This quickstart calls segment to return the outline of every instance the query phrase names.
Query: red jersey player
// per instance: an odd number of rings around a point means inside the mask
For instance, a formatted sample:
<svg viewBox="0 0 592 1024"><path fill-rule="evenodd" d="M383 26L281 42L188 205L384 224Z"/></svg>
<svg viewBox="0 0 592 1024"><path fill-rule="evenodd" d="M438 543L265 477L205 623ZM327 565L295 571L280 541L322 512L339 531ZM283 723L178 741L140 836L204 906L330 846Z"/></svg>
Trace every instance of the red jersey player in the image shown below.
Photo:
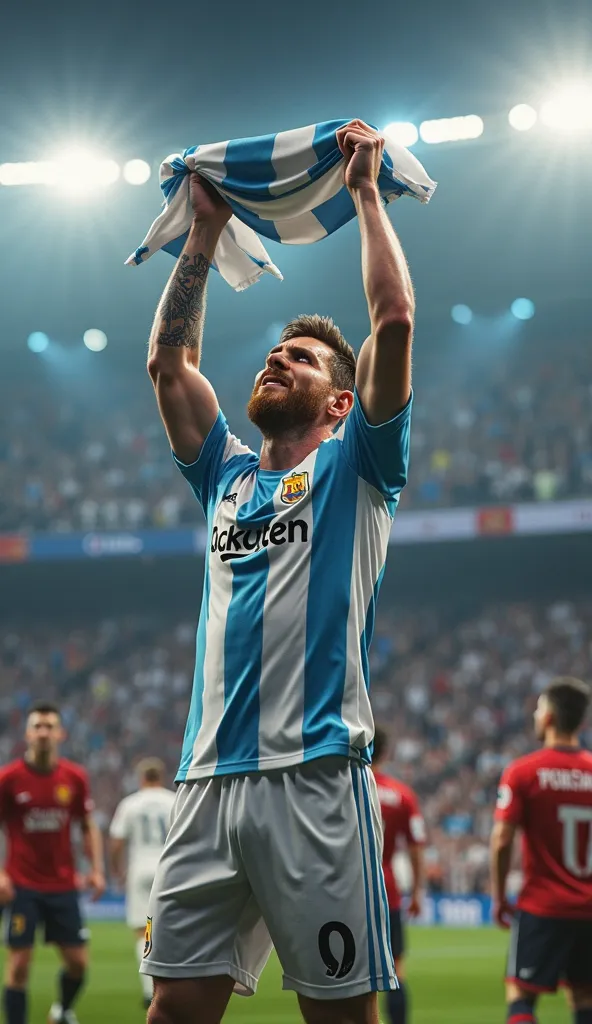
<svg viewBox="0 0 592 1024"><path fill-rule="evenodd" d="M542 750L517 759L506 768L501 779L491 846L492 892L497 923L512 930L506 982L509 1023L534 1024L537 994L555 991L560 983L566 986L575 1024L592 1024L592 754L581 749L577 738L590 702L590 688L579 680L563 676L554 680L540 696L535 714L536 737L545 744ZM506 884L516 829L522 829L524 881L515 914L506 899Z"/></svg>
<svg viewBox="0 0 592 1024"><path fill-rule="evenodd" d="M392 865L393 858L401 840L406 845L412 868L412 892L407 912L411 916L417 916L421 911L421 891L423 880L423 848L426 837L425 825L415 793L407 786L381 771L381 764L385 761L388 745L387 737L383 730L376 728L374 740L373 767L383 822L383 870L389 909L392 952L400 985L400 989L386 994L389 1017L392 1024L406 1024L407 1001L404 980L404 936L401 915L401 897Z"/></svg>
<svg viewBox="0 0 592 1024"><path fill-rule="evenodd" d="M57 706L47 702L38 702L31 710L27 718L25 756L0 770L0 820L6 834L7 848L6 865L0 872L0 904L5 904L6 934L9 951L6 963L3 999L6 1024L26 1024L26 989L36 926L43 923L46 942L58 946L64 966L59 977L59 1000L50 1009L49 1022L75 1024L76 1018L71 1007L82 985L87 965L86 936L79 907L70 824L79 820L83 832L85 852L92 866L86 882L96 899L105 891L101 834L91 815L92 806L86 772L78 765L59 757L59 745L65 736Z"/></svg>

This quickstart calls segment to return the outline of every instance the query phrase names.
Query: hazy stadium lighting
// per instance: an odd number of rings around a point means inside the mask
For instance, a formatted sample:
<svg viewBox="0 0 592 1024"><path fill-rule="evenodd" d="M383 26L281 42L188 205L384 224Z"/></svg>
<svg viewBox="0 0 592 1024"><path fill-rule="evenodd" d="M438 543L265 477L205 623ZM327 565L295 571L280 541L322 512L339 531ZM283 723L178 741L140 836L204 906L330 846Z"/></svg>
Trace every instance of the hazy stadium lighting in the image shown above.
<svg viewBox="0 0 592 1024"><path fill-rule="evenodd" d="M451 314L452 319L457 323L463 325L468 325L473 320L473 314L471 309L467 305L461 304L457 304L452 307Z"/></svg>
<svg viewBox="0 0 592 1024"><path fill-rule="evenodd" d="M87 151L75 149L64 153L53 163L54 176L50 183L70 193L80 194L112 184L120 177L120 167L115 161L98 157Z"/></svg>
<svg viewBox="0 0 592 1024"><path fill-rule="evenodd" d="M482 135L484 128L483 120L476 114L456 117L424 121L420 124L419 133L424 142L432 144L447 142L468 140L477 138Z"/></svg>
<svg viewBox="0 0 592 1024"><path fill-rule="evenodd" d="M102 351L106 348L108 341L106 334L102 331L98 329L87 329L83 336L84 345L91 351L98 352Z"/></svg>
<svg viewBox="0 0 592 1024"><path fill-rule="evenodd" d="M516 131L528 131L534 126L537 120L537 112L528 104L522 103L514 106L509 112L508 118L510 124Z"/></svg>
<svg viewBox="0 0 592 1024"><path fill-rule="evenodd" d="M409 147L413 145L418 141L419 135L417 127L411 122L401 121L403 122L392 122L386 125L383 130L383 134L388 135L397 143L405 147Z"/></svg>
<svg viewBox="0 0 592 1024"><path fill-rule="evenodd" d="M141 185L147 182L151 175L151 167L147 162L141 159L132 159L125 163L123 169L123 176L126 182L133 185Z"/></svg>
<svg viewBox="0 0 592 1024"><path fill-rule="evenodd" d="M36 353L40 353L46 350L49 345L49 338L44 332L35 331L30 334L27 340L27 345L30 351Z"/></svg>
<svg viewBox="0 0 592 1024"><path fill-rule="evenodd" d="M78 194L113 184L119 177L121 172L118 164L110 159L98 158L87 152L76 150L64 154L55 160L15 163L5 163L0 165L0 184L6 186L31 185L42 185L58 187L70 193Z"/></svg>
<svg viewBox="0 0 592 1024"><path fill-rule="evenodd" d="M541 121L547 126L558 130L574 132L592 130L592 87L586 84L575 83L566 87L542 104L540 112Z"/></svg>
<svg viewBox="0 0 592 1024"><path fill-rule="evenodd" d="M516 298L510 307L513 315L516 319L525 321L532 319L535 313L535 305L529 298Z"/></svg>

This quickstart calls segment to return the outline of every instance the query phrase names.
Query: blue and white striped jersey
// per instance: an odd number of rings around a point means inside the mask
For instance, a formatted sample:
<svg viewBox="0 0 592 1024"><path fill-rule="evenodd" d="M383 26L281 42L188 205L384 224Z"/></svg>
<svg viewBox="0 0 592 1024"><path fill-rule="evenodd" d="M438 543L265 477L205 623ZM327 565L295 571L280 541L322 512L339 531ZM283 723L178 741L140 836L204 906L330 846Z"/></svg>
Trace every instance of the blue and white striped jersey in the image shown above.
<svg viewBox="0 0 592 1024"><path fill-rule="evenodd" d="M376 599L383 574L392 519L407 475L411 402L392 420L379 426L368 425L356 393L352 411L337 433L290 470L260 470L259 457L233 436L220 412L195 463L179 466L205 511L209 529L202 605L197 634L195 677L177 781L286 767L331 754L368 759L374 729L368 691L368 649L373 630Z"/></svg>

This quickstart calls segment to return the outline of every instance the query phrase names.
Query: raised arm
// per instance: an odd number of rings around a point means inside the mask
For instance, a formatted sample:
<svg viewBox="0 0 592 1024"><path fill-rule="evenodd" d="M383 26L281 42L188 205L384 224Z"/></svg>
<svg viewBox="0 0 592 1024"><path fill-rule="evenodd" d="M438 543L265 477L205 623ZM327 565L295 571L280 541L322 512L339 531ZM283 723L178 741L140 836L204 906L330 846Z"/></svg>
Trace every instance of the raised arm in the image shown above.
<svg viewBox="0 0 592 1024"><path fill-rule="evenodd" d="M361 121L354 121L337 132L338 143L346 161L345 181L356 207L361 233L363 278L371 325L371 334L364 343L358 358L356 385L366 417L370 424L377 425L390 420L405 406L411 394L411 352L415 304L412 283L404 253L383 206L377 184L384 143L376 131Z"/></svg>
<svg viewBox="0 0 592 1024"><path fill-rule="evenodd" d="M207 277L220 233L233 212L212 187L196 174L191 174L190 189L194 217L185 246L169 280L158 306L149 342L148 371L153 382L162 419L173 451L182 462L191 463L198 458L202 445L216 419L219 407L214 389L199 370L204 319Z"/></svg>

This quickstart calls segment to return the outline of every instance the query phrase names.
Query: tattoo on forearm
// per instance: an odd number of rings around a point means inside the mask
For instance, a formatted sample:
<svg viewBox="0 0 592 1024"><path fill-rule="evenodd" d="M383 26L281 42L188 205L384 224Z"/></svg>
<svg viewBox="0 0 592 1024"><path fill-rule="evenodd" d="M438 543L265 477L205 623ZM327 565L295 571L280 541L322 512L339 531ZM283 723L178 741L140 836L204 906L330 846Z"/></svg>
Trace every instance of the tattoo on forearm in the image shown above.
<svg viewBox="0 0 592 1024"><path fill-rule="evenodd" d="M198 348L201 340L205 302L205 289L207 276L210 264L208 259L202 254L191 255L183 254L180 259L175 273L171 280L160 310L162 321L156 344L173 347Z"/></svg>

